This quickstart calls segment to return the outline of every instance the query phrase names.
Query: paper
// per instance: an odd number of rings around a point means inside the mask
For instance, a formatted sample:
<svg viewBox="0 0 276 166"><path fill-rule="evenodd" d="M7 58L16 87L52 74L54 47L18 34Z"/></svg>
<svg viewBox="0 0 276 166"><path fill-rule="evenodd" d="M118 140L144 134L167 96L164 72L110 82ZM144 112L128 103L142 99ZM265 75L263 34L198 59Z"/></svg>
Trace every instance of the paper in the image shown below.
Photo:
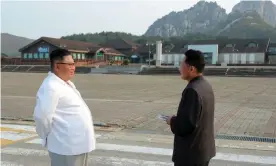
<svg viewBox="0 0 276 166"><path fill-rule="evenodd" d="M158 117L158 119L165 121L170 117L166 115L159 114Z"/></svg>

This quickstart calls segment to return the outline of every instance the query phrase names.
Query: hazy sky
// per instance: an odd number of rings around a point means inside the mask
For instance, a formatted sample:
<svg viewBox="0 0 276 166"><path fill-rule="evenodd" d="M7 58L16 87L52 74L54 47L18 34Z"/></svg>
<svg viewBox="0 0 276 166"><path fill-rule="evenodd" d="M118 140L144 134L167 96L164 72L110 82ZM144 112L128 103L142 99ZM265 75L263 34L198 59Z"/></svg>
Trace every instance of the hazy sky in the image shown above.
<svg viewBox="0 0 276 166"><path fill-rule="evenodd" d="M36 39L42 36L55 37L59 37L76 33L92 33L106 31L122 31L138 35L142 35L155 20L173 11L181 11L190 8L200 0L165 0L161 1L153 0L145 1L147 0L112 0L68 1L24 1L2 0L1 5L1 32L14 34L15 35ZM228 11L226 12L229 13L234 5L238 3L241 0L220 0L216 2Z"/></svg>

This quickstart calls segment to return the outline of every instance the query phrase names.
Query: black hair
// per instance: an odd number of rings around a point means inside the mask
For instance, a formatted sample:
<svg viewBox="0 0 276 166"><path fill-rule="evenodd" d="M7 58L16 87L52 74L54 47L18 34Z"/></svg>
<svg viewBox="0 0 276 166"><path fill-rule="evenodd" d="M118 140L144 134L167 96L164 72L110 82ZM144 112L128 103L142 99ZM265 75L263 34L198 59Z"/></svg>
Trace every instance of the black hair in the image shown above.
<svg viewBox="0 0 276 166"><path fill-rule="evenodd" d="M202 52L197 50L190 49L185 52L186 60L185 58L185 63L191 66L195 67L198 73L202 73L204 71L205 63L204 56Z"/></svg>
<svg viewBox="0 0 276 166"><path fill-rule="evenodd" d="M57 50L53 50L50 54L51 69L52 67L53 69L53 64L58 61L62 61L64 58L64 56L67 56L71 54L68 50L64 49L55 49Z"/></svg>

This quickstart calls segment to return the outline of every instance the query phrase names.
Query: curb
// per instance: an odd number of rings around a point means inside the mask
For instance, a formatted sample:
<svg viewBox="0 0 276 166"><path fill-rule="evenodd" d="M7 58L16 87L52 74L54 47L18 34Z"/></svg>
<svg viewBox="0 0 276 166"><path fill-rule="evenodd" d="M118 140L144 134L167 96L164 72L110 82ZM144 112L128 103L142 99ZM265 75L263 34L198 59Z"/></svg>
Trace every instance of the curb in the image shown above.
<svg viewBox="0 0 276 166"><path fill-rule="evenodd" d="M99 122L94 122L94 129L97 131L106 131L110 132L115 131L119 131L124 129L124 127L119 125L114 124L110 124ZM17 118L11 118L3 117L5 118L1 118L1 125L2 123L5 124L10 124L23 125L27 125L34 126L35 125L34 120L30 119L25 119L21 118L23 119Z"/></svg>

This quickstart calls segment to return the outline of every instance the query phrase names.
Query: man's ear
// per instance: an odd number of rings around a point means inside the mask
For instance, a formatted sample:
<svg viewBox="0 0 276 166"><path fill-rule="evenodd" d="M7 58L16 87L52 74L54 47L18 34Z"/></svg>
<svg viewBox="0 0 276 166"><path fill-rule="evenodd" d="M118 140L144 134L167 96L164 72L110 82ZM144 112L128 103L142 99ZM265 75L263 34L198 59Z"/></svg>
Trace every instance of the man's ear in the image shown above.
<svg viewBox="0 0 276 166"><path fill-rule="evenodd" d="M197 70L193 65L190 70L193 72L197 72Z"/></svg>

